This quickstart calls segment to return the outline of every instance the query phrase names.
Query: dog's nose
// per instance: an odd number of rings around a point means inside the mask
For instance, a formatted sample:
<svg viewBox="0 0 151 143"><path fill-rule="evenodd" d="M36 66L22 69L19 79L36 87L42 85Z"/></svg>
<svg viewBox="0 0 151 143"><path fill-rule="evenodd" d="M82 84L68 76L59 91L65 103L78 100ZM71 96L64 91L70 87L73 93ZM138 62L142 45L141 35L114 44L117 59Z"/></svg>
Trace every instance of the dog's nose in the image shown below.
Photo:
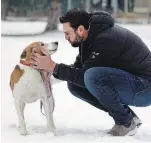
<svg viewBox="0 0 151 143"><path fill-rule="evenodd" d="M58 42L54 42L55 45L58 45Z"/></svg>

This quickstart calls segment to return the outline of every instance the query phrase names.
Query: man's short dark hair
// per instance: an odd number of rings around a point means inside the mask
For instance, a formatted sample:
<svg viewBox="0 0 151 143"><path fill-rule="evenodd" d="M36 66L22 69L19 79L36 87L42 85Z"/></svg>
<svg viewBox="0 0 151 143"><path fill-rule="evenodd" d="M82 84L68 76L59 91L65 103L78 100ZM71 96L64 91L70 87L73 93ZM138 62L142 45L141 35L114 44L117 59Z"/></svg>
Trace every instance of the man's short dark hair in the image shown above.
<svg viewBox="0 0 151 143"><path fill-rule="evenodd" d="M76 30L78 27L78 26L82 25L86 28L84 29L88 29L89 27L89 23L90 15L85 11L81 9L77 8L72 8L74 9L71 9L65 14L61 17L60 18L60 23L63 23L70 22L72 28Z"/></svg>

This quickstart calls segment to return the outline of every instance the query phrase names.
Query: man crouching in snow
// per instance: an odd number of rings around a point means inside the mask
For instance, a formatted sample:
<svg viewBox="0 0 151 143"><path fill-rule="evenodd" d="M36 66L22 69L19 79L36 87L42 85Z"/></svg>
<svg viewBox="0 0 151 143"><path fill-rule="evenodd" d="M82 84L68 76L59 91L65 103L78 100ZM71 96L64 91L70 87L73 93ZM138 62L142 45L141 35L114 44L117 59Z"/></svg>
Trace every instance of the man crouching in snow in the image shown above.
<svg viewBox="0 0 151 143"><path fill-rule="evenodd" d="M148 48L139 37L130 31L126 29L114 24L114 21L110 14L103 12L91 13L89 14L83 10L76 8L70 10L64 15L60 19L60 21L63 25L63 30L65 35L65 39L74 47L79 47L79 53L74 64L70 66L68 65L55 63L50 57L46 56L42 56L34 57L32 62L33 64L33 68L39 69L52 70L54 77L55 77L61 80L67 81L68 87L71 93L75 96L108 113L114 119L115 123L114 127L108 132L114 136L118 136L133 135L136 133L136 129L142 124L140 120L137 116L128 106L144 107L151 105L151 53Z"/></svg>

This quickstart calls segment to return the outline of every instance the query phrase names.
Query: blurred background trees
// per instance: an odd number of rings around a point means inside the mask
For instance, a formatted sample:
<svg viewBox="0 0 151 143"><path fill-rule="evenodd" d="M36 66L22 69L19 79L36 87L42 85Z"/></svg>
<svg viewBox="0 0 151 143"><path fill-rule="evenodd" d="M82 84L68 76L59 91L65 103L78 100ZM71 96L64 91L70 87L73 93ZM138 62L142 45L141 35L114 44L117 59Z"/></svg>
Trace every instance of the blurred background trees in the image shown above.
<svg viewBox="0 0 151 143"><path fill-rule="evenodd" d="M47 25L45 31L49 31L57 29L58 19L60 15L65 13L69 9L76 7L78 7L84 9L89 12L103 10L107 11L113 15L115 19L119 17L128 19L130 17L134 19L135 18L139 18L142 16L143 19L146 15L146 20L147 18L149 23L150 22L151 10L151 0L1 0L1 19L4 20L14 20L41 21L47 21Z"/></svg>
<svg viewBox="0 0 151 143"><path fill-rule="evenodd" d="M61 13L61 5L60 0L51 0L50 7L49 6L47 14L48 20L47 19L48 23L47 21L47 26L45 30L46 31L50 31L58 29L57 28L58 19Z"/></svg>
<svg viewBox="0 0 151 143"><path fill-rule="evenodd" d="M1 0L1 18L2 20L6 20L7 16L8 16L9 6L10 3L9 0Z"/></svg>

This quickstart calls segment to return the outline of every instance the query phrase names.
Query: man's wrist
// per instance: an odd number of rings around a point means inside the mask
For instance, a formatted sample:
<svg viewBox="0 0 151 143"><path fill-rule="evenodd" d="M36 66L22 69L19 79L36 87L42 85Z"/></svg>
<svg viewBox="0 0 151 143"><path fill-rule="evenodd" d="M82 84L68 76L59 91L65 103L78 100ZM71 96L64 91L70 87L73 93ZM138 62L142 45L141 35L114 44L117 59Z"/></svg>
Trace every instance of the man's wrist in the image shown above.
<svg viewBox="0 0 151 143"><path fill-rule="evenodd" d="M53 75L56 76L57 76L59 67L59 64L55 63L55 66L53 71Z"/></svg>

